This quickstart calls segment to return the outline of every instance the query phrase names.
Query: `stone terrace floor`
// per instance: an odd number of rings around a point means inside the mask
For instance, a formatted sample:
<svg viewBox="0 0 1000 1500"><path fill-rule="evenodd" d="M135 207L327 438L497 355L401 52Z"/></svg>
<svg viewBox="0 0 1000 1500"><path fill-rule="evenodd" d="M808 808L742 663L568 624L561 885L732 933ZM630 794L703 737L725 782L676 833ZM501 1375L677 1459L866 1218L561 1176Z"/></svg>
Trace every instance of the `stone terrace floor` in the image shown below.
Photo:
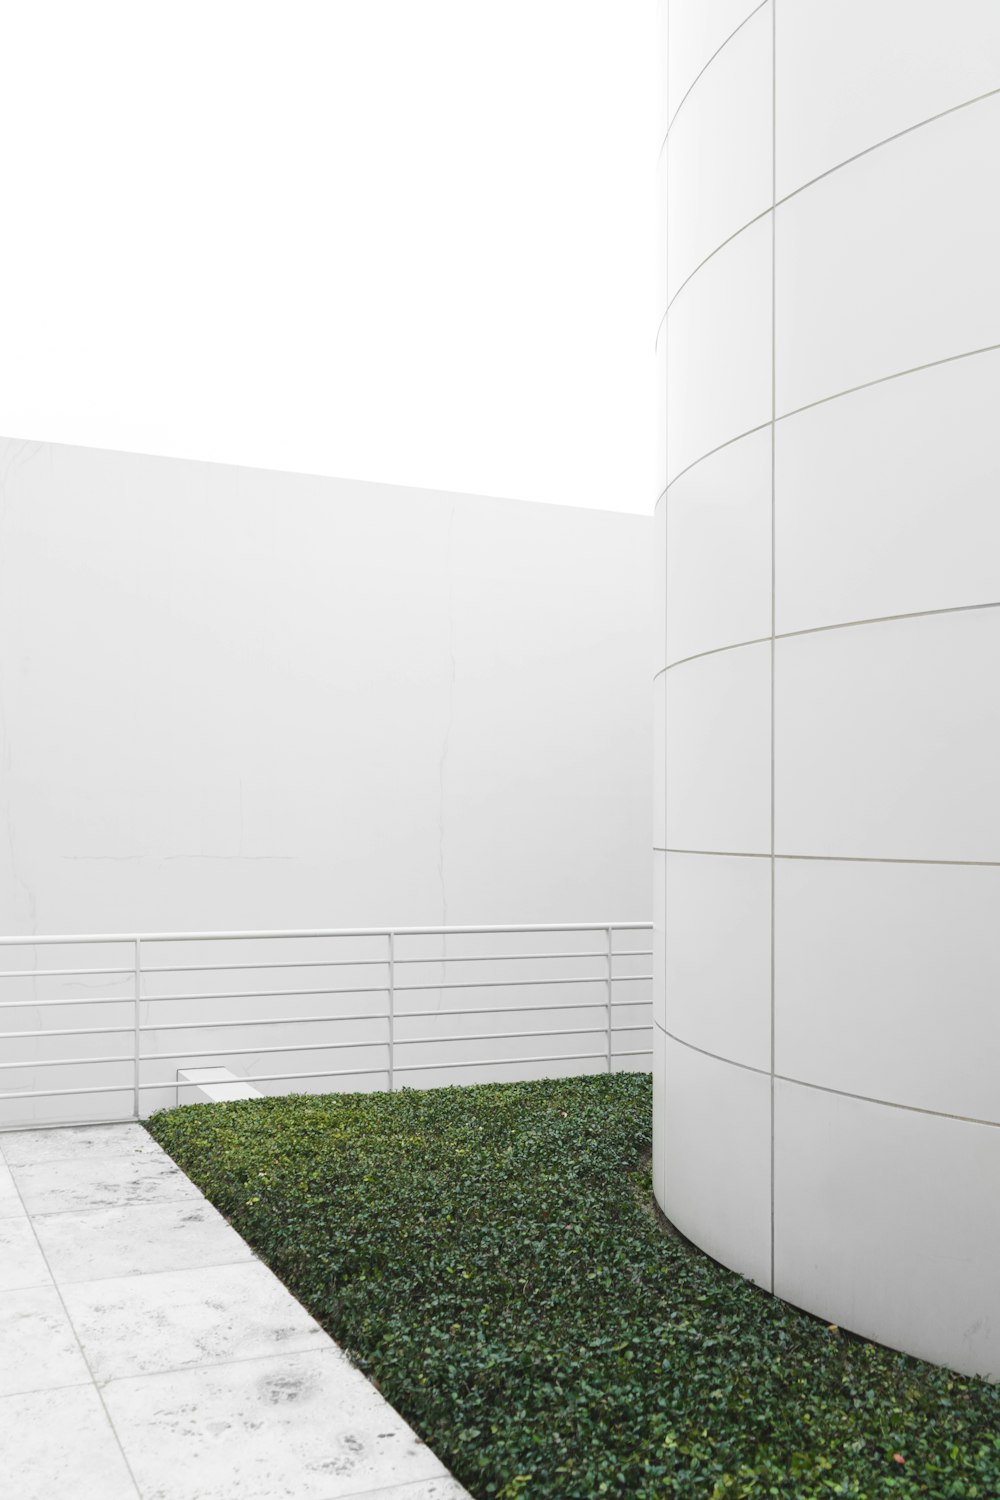
<svg viewBox="0 0 1000 1500"><path fill-rule="evenodd" d="M0 1488L19 1500L226 1500L469 1500L463 1488L140 1126L125 1124L0 1133Z"/></svg>

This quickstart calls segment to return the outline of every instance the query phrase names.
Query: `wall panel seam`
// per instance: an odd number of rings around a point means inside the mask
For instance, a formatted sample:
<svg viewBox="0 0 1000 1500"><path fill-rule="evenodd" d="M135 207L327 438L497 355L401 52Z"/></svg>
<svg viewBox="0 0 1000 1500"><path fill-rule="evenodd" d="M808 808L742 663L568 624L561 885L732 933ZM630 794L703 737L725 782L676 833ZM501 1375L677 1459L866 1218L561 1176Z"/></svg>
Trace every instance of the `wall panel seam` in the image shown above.
<svg viewBox="0 0 1000 1500"><path fill-rule="evenodd" d="M773 858L777 860L805 860L821 862L864 863L881 863L938 867L1000 868L1000 860L949 859L890 856L815 854L775 851ZM767 851L729 850L668 846L657 851L664 853L722 857L771 859L772 855Z"/></svg>
<svg viewBox="0 0 1000 1500"><path fill-rule="evenodd" d="M704 64L685 91L677 105L672 118L669 112L669 93L668 96L668 127L664 139L666 141L681 109L700 80L733 39L768 2L768 0L760 0L759 4L750 11L739 24L720 44ZM669 59L669 28L667 43Z"/></svg>
<svg viewBox="0 0 1000 1500"><path fill-rule="evenodd" d="M668 300L666 312L668 312L676 300L690 283L718 254L746 231L773 212L774 205L770 203L767 207L741 225L713 248L685 277Z"/></svg>
<svg viewBox="0 0 1000 1500"><path fill-rule="evenodd" d="M658 1022L653 1023L660 1029L665 1037L684 1047L701 1055L729 1066L753 1073L769 1081L771 1076L768 1069L741 1062L714 1052L708 1049L701 1047L678 1036L664 1027L659 1026Z"/></svg>
<svg viewBox="0 0 1000 1500"><path fill-rule="evenodd" d="M934 1110L923 1106L907 1104L897 1101L857 1093L811 1082L778 1073L776 1076L778 1081L817 1092L869 1103L880 1107L899 1110L907 1113L923 1115L938 1119L945 1119L993 1129L1000 1129L1000 1120L995 1121L978 1117L973 1117L941 1110Z"/></svg>
<svg viewBox="0 0 1000 1500"><path fill-rule="evenodd" d="M1000 95L1000 85L917 121L877 141L810 178L775 201L779 207L824 180L856 162L913 133L962 111Z"/></svg>
<svg viewBox="0 0 1000 1500"><path fill-rule="evenodd" d="M1000 351L1000 342L945 356L868 380L826 395L776 415L776 422L784 422L806 411L882 384L967 359ZM668 480L667 491L694 468L728 447L756 433L770 428L770 420L743 430L701 454Z"/></svg>
<svg viewBox="0 0 1000 1500"><path fill-rule="evenodd" d="M702 269L722 250L755 224L779 207L783 206L813 186L865 157L913 132L962 110L1000 95L1000 88L987 92L920 121L892 135L837 163L780 198L774 195L772 203L740 225L710 250L691 270L668 298L667 311Z"/></svg>
<svg viewBox="0 0 1000 1500"><path fill-rule="evenodd" d="M917 610L837 622L774 633L774 641L794 639L805 636L914 619L924 619L957 614L980 612L1000 608L1000 600L990 600L964 605L944 606L923 610ZM768 643L772 636L751 638L704 650L668 663L654 674L654 680L663 673L692 662L742 649L746 647Z"/></svg>
<svg viewBox="0 0 1000 1500"><path fill-rule="evenodd" d="M993 1129L1000 1129L1000 1122L889 1100L840 1089L779 1073L774 1073L774 1081L809 1089L815 1092L846 1098L908 1113L928 1116L938 1119L945 1119ZM714 1052L684 1039L654 1021L653 1026L662 1032L664 1036L680 1046L728 1066L750 1072L767 1079L772 1077L769 1071Z"/></svg>
<svg viewBox="0 0 1000 1500"><path fill-rule="evenodd" d="M770 419L752 427L741 431L730 438L703 453L686 465L671 478L668 477L667 491L682 477L703 462L717 453L746 437L758 432L766 431L770 426ZM669 477L669 456L668 458L668 475Z"/></svg>
<svg viewBox="0 0 1000 1500"><path fill-rule="evenodd" d="M782 422L820 406L891 381L897 380L962 360L997 352L1000 348L1000 343L994 343L944 356L880 376L823 396L778 414L776 420Z"/></svg>

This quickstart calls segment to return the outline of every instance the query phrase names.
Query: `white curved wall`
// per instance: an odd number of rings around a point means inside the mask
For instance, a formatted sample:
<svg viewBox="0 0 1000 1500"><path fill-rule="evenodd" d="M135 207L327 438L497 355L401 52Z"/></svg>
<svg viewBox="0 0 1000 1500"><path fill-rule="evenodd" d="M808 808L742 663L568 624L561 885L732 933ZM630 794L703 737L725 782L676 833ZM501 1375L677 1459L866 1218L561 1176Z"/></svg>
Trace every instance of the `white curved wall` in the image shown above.
<svg viewBox="0 0 1000 1500"><path fill-rule="evenodd" d="M666 51L668 133L657 176L665 227L661 283L667 310L658 332L666 441L656 514L661 602L658 630L655 873L655 1185L665 1213L706 1251L783 1297L851 1330L964 1371L1000 1378L1000 266L1000 8L990 0L960 0L944 9L928 0L669 0Z"/></svg>

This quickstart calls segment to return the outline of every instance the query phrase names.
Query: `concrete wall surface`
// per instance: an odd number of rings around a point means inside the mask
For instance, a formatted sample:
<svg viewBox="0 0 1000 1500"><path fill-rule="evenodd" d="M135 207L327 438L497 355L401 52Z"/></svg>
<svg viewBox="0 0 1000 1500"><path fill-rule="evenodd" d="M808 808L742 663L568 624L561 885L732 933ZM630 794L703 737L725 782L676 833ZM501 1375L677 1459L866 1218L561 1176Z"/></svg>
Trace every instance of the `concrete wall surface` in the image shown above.
<svg viewBox="0 0 1000 1500"><path fill-rule="evenodd" d="M649 920L651 521L648 517L496 500L12 440L0 446L0 935L151 933ZM388 942L383 938L142 945L141 1007L134 1007L133 944L1 945L0 1124L130 1116L139 1081L141 1114L175 1101L177 1069L226 1066L274 1091L388 1086ZM650 1028L647 931L616 937L614 1051L629 1054L609 1063L607 932L406 938L396 941L396 1087L649 1065ZM137 1081L134 1021L143 1027Z"/></svg>
<svg viewBox="0 0 1000 1500"><path fill-rule="evenodd" d="M664 145L660 155L662 468L656 516L659 593L655 687L655 1183L665 1213L707 1252L784 1298L859 1333L964 1371L1000 1378L1000 699L1000 225L994 188L1000 149L1000 8L986 0L962 0L944 9L925 0L734 0L712 5L669 0L665 19Z"/></svg>
<svg viewBox="0 0 1000 1500"><path fill-rule="evenodd" d="M0 818L0 933L102 932L648 919L651 719L647 687L652 590L649 518L8 440L0 444Z"/></svg>

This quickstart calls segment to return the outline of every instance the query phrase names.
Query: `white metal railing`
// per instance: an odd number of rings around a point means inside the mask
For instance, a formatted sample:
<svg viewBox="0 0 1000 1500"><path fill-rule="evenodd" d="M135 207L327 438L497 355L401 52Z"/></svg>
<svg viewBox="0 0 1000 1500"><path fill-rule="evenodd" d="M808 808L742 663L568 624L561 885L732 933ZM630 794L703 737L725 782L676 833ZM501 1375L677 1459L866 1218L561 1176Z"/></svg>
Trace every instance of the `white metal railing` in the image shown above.
<svg viewBox="0 0 1000 1500"><path fill-rule="evenodd" d="M648 922L493 926L0 937L0 1128L65 1123L96 1106L101 1119L137 1119L178 1098L178 1072L222 1062L246 1082L311 1092L337 1078L341 1088L399 1087L402 1079L426 1086L457 1070L497 1080L525 1067L567 1072L635 1068L652 1054ZM262 1060L292 1055L305 1065L290 1070ZM105 1038L96 1054L87 1050L95 1037Z"/></svg>

